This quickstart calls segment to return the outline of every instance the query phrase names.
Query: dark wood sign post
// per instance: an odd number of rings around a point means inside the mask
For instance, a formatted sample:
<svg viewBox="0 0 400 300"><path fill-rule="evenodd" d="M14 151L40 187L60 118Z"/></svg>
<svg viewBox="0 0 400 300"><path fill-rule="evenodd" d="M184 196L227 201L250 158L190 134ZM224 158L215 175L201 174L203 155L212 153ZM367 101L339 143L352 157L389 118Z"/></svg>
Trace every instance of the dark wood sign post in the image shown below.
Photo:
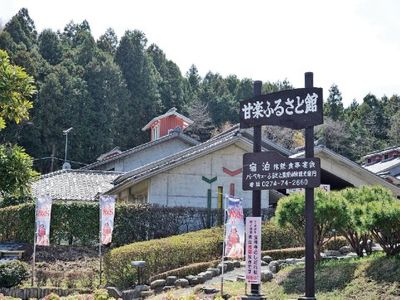
<svg viewBox="0 0 400 300"><path fill-rule="evenodd" d="M323 123L323 103L322 88L313 88L313 73L308 71L305 75L305 88L282 91L265 95L261 94L261 81L254 81L254 97L240 102L240 128L254 127L253 153L246 153L243 157L243 190L252 190L252 216L261 217L261 190L296 188L305 188L305 217L306 221L305 232L306 245L305 262L305 296L298 298L304 300L315 299L314 266L314 188L319 186L321 173L319 159L314 157L314 126ZM288 158L274 152L261 152L261 125L272 125L286 127L294 129L305 129L305 158ZM251 295L242 298L249 299L266 299L260 293L260 284L251 284Z"/></svg>

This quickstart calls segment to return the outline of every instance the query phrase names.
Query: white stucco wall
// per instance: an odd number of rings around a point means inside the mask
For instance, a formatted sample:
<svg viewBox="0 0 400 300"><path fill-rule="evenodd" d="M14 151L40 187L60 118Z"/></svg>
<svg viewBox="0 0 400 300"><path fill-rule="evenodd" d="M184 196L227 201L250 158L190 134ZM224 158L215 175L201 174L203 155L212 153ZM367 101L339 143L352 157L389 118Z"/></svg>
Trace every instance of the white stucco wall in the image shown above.
<svg viewBox="0 0 400 300"><path fill-rule="evenodd" d="M165 157L191 147L178 138L173 138L173 139L165 141L159 144L154 145L145 149L126 156L120 159L107 163L95 168L101 170L109 170L114 169L114 171L125 172L130 171L137 168L154 161L161 159Z"/></svg>
<svg viewBox="0 0 400 300"><path fill-rule="evenodd" d="M233 177L223 172L223 167L233 171L242 167L242 156L246 152L234 144L207 155L196 159L190 162L154 176L150 178L148 203L170 206L180 206L207 207L207 190L211 187L212 203L213 208L217 208L217 186L223 186L223 194L229 193L230 184L235 183L235 196L242 197L244 208L250 208L252 201L252 191L242 191L242 173ZM262 191L262 208L268 208L268 191ZM210 185L206 182L202 180L202 175L209 179L217 176L217 180Z"/></svg>

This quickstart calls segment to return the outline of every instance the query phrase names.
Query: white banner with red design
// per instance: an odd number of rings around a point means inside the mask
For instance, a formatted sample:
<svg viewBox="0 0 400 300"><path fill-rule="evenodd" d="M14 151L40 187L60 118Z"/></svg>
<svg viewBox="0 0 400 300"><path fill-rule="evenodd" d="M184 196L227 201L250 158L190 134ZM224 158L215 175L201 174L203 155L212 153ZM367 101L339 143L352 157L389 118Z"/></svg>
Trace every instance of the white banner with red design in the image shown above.
<svg viewBox="0 0 400 300"><path fill-rule="evenodd" d="M35 219L36 241L36 245L45 246L49 246L50 234L51 213L52 203L52 198L49 196L41 196L36 199Z"/></svg>
<svg viewBox="0 0 400 300"><path fill-rule="evenodd" d="M227 206L226 210L227 218L226 224L225 243L224 256L230 258L239 259L244 257L244 220L242 204L240 199L235 198L227 197Z"/></svg>
<svg viewBox="0 0 400 300"><path fill-rule="evenodd" d="M112 240L112 234L114 226L115 206L115 195L100 195L100 217L101 239L101 244L110 244Z"/></svg>
<svg viewBox="0 0 400 300"><path fill-rule="evenodd" d="M246 282L253 284L260 284L261 280L261 217L247 217L246 220Z"/></svg>

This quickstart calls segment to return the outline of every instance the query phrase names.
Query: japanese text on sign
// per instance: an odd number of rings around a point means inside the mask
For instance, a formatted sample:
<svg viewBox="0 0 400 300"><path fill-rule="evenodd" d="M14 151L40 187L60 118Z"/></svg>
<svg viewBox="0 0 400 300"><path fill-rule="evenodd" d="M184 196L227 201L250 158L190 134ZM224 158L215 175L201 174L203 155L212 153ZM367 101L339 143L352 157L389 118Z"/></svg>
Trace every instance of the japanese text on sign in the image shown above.
<svg viewBox="0 0 400 300"><path fill-rule="evenodd" d="M295 89L264 95L257 96L250 99L241 101L240 107L241 127L246 128L258 125L278 125L295 129L305 128L309 126L317 125L323 123L322 96L322 89L318 88L312 88L310 89Z"/></svg>
<svg viewBox="0 0 400 300"><path fill-rule="evenodd" d="M243 190L256 190L279 189L295 188L312 187L316 187L320 185L320 162L319 158L287 158L275 152L263 152L259 153L246 153L243 157Z"/></svg>
<svg viewBox="0 0 400 300"><path fill-rule="evenodd" d="M248 283L255 284L259 284L261 281L261 217L247 217L246 220L246 282Z"/></svg>

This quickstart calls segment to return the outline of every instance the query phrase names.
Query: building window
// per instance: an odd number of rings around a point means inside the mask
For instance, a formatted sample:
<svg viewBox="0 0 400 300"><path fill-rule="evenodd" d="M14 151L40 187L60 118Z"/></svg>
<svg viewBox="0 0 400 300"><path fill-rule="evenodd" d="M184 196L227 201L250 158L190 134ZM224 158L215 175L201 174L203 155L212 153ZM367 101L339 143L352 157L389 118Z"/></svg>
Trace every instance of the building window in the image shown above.
<svg viewBox="0 0 400 300"><path fill-rule="evenodd" d="M152 130L153 132L152 140L155 140L159 138L160 136L160 125L159 123L155 125Z"/></svg>

